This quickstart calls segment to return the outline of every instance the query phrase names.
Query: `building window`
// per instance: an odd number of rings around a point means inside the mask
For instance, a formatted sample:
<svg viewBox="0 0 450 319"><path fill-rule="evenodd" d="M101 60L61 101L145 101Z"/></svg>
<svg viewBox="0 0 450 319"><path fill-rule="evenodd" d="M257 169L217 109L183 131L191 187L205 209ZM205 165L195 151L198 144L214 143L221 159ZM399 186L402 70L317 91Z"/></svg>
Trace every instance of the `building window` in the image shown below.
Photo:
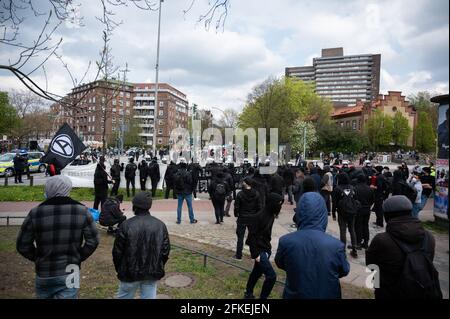
<svg viewBox="0 0 450 319"><path fill-rule="evenodd" d="M164 120L159 120L158 123L158 125L162 126L163 124L164 126Z"/></svg>
<svg viewBox="0 0 450 319"><path fill-rule="evenodd" d="M163 116L164 114L164 110L159 110L159 116Z"/></svg>
<svg viewBox="0 0 450 319"><path fill-rule="evenodd" d="M128 101L126 101L126 106L129 107L130 106L130 102Z"/></svg>
<svg viewBox="0 0 450 319"><path fill-rule="evenodd" d="M397 112L397 107L393 106L395 107L392 107L392 111L395 112Z"/></svg>
<svg viewBox="0 0 450 319"><path fill-rule="evenodd" d="M161 129L159 129L158 132L159 135L162 135L163 134L163 130Z"/></svg>
<svg viewBox="0 0 450 319"><path fill-rule="evenodd" d="M344 126L344 122L342 120L340 123L341 128L345 127Z"/></svg>
<svg viewBox="0 0 450 319"><path fill-rule="evenodd" d="M356 130L357 126L355 125L357 125L357 121L355 120L353 120L352 123L352 129L355 130Z"/></svg>
<svg viewBox="0 0 450 319"><path fill-rule="evenodd" d="M116 100L112 100L112 105L116 105L117 104Z"/></svg>
<svg viewBox="0 0 450 319"><path fill-rule="evenodd" d="M159 104L159 106L162 106L160 107L164 106L164 102L162 101L160 101Z"/></svg>
<svg viewBox="0 0 450 319"><path fill-rule="evenodd" d="M358 129L361 130L361 120L358 120Z"/></svg>
<svg viewBox="0 0 450 319"><path fill-rule="evenodd" d="M346 128L350 128L350 121L346 121Z"/></svg>
<svg viewBox="0 0 450 319"><path fill-rule="evenodd" d="M158 144L162 144L162 139L158 139Z"/></svg>

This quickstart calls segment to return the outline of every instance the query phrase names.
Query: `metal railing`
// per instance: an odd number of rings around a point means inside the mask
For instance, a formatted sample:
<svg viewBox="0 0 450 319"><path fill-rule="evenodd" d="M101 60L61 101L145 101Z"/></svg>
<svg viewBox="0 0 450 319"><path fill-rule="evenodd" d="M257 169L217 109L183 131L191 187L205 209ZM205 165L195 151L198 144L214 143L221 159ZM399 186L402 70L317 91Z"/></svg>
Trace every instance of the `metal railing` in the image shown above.
<svg viewBox="0 0 450 319"><path fill-rule="evenodd" d="M222 263L233 267L250 273L253 270L233 263L216 256L209 254L208 253L185 247L171 243L171 247L177 248L183 250L200 255L203 257L203 267L206 268L207 266L207 262L208 258ZM7 226L8 228L10 224L9 221L11 219L24 219L27 217L25 216L0 216L0 219L7 219L6 227ZM276 279L276 283L285 286L285 282Z"/></svg>

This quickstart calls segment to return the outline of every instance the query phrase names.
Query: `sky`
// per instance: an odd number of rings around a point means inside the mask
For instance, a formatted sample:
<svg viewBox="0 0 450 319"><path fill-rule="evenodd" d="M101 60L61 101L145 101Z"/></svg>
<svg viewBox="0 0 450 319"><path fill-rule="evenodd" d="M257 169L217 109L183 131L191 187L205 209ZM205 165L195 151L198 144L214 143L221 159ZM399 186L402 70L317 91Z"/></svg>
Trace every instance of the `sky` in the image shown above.
<svg viewBox="0 0 450 319"><path fill-rule="evenodd" d="M194 103L205 109L211 109L216 116L220 118L220 110L231 108L240 111L253 87L269 77L284 76L285 67L311 65L313 57L319 57L323 48L344 47L344 54L381 54L381 95L390 91L402 91L405 96L426 90L434 94L449 93L449 0L323 0L319 1L295 0L230 0L230 7L223 28L216 30L214 23L209 30L197 19L208 10L208 0L195 0L189 13L183 13L191 4L192 0L164 0L162 7L159 81L168 83L187 94L190 104ZM130 82L155 82L155 70L158 15L156 11L144 11L131 5L110 8L115 12L115 20L124 22L115 29L111 37L111 45L114 64L122 70L127 62L129 71L127 78ZM59 52L70 70L74 78L81 79L90 61L94 66L102 46L102 25L94 18L101 13L100 0L76 1L81 6L75 6L76 17L83 17L83 27L64 22L57 30L52 40L63 39ZM61 95L68 93L72 87L72 81L59 60L51 57L46 64L47 81L41 70L33 74L33 80L51 91ZM26 44L36 38L43 23L42 16L28 15L21 28L20 39ZM23 85L8 72L0 70L0 90L24 89ZM6 64L17 56L17 52L0 43L0 64ZM30 60L24 70L30 70L42 60L42 55ZM34 1L37 8L43 12L48 8L45 1ZM95 67L91 67L85 82L94 77Z"/></svg>

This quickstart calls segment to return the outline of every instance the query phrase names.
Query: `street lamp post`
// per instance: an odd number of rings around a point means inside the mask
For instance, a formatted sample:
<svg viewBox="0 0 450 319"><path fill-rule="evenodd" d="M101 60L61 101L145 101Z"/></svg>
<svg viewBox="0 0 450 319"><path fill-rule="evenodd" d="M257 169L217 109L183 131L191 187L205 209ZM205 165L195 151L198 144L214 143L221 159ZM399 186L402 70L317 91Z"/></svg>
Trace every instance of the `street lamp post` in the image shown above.
<svg viewBox="0 0 450 319"><path fill-rule="evenodd" d="M160 42L160 38L161 16L161 9L163 0L160 0L159 5L159 12L158 25L157 46L156 68L155 90L155 103L154 120L153 141L152 150L153 148L153 156L156 156L156 134L157 130L156 129L157 123L156 119L157 119L158 97L158 88L159 82L158 84L159 77L158 79L159 73L159 64Z"/></svg>

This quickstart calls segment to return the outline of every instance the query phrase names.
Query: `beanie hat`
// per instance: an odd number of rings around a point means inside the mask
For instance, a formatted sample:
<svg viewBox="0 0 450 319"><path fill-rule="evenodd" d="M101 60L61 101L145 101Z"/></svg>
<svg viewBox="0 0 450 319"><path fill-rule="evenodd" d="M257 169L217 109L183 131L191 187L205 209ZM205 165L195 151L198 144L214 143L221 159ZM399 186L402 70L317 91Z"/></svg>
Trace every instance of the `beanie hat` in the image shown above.
<svg viewBox="0 0 450 319"><path fill-rule="evenodd" d="M391 216L393 216L410 215L413 207L411 202L406 196L402 195L395 195L390 197L384 202L383 206L383 210L386 217Z"/></svg>
<svg viewBox="0 0 450 319"><path fill-rule="evenodd" d="M133 198L132 202L133 206L133 211L136 207L138 209L145 210L147 210L146 211L150 209L152 205L152 197L150 192L140 192Z"/></svg>

